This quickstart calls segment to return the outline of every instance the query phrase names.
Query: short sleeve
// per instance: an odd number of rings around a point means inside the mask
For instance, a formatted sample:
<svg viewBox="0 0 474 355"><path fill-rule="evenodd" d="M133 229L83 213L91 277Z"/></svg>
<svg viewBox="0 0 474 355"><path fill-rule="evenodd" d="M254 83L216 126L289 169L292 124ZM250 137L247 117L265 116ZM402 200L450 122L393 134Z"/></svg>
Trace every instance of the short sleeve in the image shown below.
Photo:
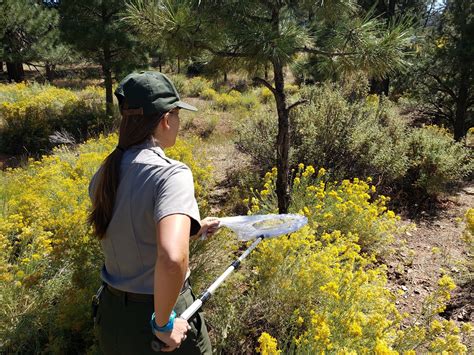
<svg viewBox="0 0 474 355"><path fill-rule="evenodd" d="M162 175L159 182L156 186L154 200L154 219L156 223L166 216L174 214L183 214L188 215L191 219L191 235L196 235L200 228L200 216L198 206L194 194L194 186L192 173L187 166L184 165L175 167L169 172Z"/></svg>

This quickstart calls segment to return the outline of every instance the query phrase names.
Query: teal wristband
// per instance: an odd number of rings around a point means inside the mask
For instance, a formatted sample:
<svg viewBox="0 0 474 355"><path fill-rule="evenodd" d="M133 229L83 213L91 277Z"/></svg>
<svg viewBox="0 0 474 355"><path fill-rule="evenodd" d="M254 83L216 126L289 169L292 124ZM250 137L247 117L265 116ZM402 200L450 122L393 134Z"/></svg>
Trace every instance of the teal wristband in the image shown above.
<svg viewBox="0 0 474 355"><path fill-rule="evenodd" d="M173 328L175 317L176 319L176 311L175 313L174 309L170 315L169 320L167 324L161 327L156 324L155 319L155 313L153 313L150 322L150 326L151 324L153 334L156 332L171 332Z"/></svg>

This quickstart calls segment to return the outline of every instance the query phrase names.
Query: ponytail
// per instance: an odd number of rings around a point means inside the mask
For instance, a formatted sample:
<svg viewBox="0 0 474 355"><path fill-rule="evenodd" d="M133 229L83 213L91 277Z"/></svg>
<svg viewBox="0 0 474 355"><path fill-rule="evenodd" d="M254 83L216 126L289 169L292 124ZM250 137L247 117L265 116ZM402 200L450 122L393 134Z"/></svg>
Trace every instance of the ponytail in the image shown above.
<svg viewBox="0 0 474 355"><path fill-rule="evenodd" d="M88 223L92 225L96 234L99 239L103 239L106 234L107 228L112 218L116 197L116 195L120 180L120 169L122 158L126 149L153 137L153 134L160 120L161 116L156 115L126 114L131 111L135 114L136 110L129 110L125 102L121 107L122 118L119 131L119 143L115 150L109 154L102 164L97 177L98 181L93 192L92 209L88 217Z"/></svg>

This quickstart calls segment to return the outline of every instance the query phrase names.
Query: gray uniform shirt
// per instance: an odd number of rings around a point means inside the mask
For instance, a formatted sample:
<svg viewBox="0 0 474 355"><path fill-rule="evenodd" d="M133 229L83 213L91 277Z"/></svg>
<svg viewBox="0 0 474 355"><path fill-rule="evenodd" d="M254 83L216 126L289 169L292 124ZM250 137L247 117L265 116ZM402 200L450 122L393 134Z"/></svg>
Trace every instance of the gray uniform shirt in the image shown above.
<svg viewBox="0 0 474 355"><path fill-rule="evenodd" d="M102 246L105 257L105 263L101 272L101 277L105 282L118 289L129 292L149 294L154 294L154 269L157 255L156 234L156 223L164 217L173 214L184 214L191 217L191 234L196 234L200 227L200 217L197 203L195 199L192 173L188 167L184 164L166 157L162 149L154 146L150 141L143 144L131 147L125 151L122 159L120 171L120 181L116 197L113 216L107 229L106 236L101 241ZM89 186L89 194L92 200L99 170L93 177Z"/></svg>

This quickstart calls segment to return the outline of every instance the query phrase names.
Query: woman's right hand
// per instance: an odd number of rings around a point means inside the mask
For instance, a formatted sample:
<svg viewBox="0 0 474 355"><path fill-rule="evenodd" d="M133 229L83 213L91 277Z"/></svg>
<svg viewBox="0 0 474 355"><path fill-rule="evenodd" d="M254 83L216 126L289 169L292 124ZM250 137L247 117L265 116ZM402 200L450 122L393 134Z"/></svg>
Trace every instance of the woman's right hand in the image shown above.
<svg viewBox="0 0 474 355"><path fill-rule="evenodd" d="M170 352L174 350L180 346L182 342L186 339L187 335L186 334L191 328L187 321L180 318L175 318L173 328L171 332L155 332L155 336L166 345L160 351L166 352Z"/></svg>
<svg viewBox="0 0 474 355"><path fill-rule="evenodd" d="M212 236L219 228L220 220L216 217L207 217L202 220L201 221L201 228L197 235L197 236L203 238L201 239L205 239L209 236Z"/></svg>

